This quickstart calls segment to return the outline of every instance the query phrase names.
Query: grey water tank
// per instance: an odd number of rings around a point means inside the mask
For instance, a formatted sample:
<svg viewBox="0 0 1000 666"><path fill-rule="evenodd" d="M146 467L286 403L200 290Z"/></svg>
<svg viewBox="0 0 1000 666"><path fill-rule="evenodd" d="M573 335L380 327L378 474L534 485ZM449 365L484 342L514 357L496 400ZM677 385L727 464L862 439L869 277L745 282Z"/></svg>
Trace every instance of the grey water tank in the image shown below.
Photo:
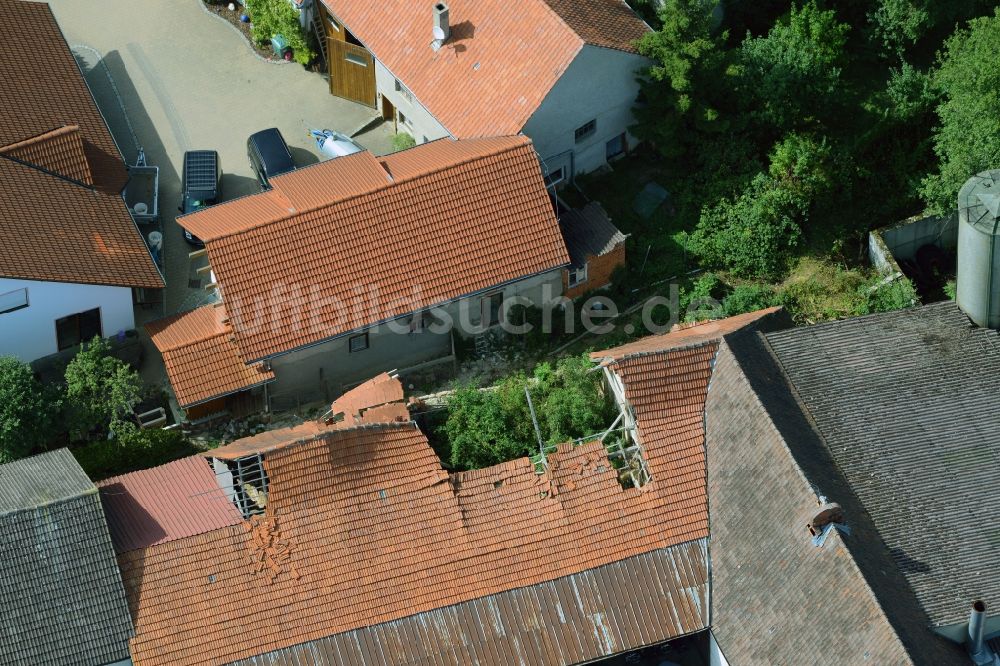
<svg viewBox="0 0 1000 666"><path fill-rule="evenodd" d="M990 170L978 174L965 183L960 191L958 199L959 219L957 277L957 290L956 299L960 308L979 326L1000 329L1000 170Z"/></svg>

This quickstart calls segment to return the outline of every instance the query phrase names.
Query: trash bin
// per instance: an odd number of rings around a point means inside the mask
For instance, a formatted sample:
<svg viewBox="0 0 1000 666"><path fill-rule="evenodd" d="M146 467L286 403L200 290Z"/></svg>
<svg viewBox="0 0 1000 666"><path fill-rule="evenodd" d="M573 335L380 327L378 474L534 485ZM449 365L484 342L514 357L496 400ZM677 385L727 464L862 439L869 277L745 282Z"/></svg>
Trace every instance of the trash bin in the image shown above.
<svg viewBox="0 0 1000 666"><path fill-rule="evenodd" d="M274 35L271 40L271 45L274 52L279 58L285 58L286 55L290 50L287 40L280 34L278 35Z"/></svg>

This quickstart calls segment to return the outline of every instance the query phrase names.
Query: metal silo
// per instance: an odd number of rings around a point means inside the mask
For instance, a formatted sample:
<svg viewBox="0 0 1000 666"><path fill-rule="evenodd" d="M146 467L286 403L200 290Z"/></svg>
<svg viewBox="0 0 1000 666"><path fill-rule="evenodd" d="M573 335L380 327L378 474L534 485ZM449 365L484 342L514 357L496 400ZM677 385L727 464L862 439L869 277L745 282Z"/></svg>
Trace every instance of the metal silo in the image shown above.
<svg viewBox="0 0 1000 666"><path fill-rule="evenodd" d="M958 196L959 221L958 240L957 289L956 299L960 308L979 326L1000 329L1000 242L1000 170L990 170L978 174L965 183Z"/></svg>

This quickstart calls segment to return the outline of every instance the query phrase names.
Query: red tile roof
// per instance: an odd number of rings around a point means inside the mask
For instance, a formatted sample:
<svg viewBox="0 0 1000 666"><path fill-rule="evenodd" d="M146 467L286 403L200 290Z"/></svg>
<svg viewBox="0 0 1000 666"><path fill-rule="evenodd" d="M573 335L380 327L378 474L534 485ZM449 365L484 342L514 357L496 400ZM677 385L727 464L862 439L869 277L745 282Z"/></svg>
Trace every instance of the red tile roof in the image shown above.
<svg viewBox="0 0 1000 666"><path fill-rule="evenodd" d="M0 0L0 43L11 45L25 44L26 36L30 36L30 49L6 48L0 54L0 99L7 100L0 116L0 145L5 146L29 139L64 126L79 126L85 155L98 189L116 194L123 190L127 177L122 158L48 4L15 0Z"/></svg>
<svg viewBox="0 0 1000 666"><path fill-rule="evenodd" d="M182 224L206 242L208 254L232 318L235 338L244 358L253 361L356 330L392 317L566 265L568 257L532 145L524 136L459 141L441 140L382 158L382 170L368 153L336 159L273 179L274 190L212 207L180 219ZM355 308L359 291L377 294L377 303ZM316 304L316 310L281 306L281 302ZM411 303L417 287L420 304Z"/></svg>
<svg viewBox="0 0 1000 666"><path fill-rule="evenodd" d="M0 154L24 162L87 185L95 185L84 150L82 135L78 126L73 125L59 128L0 148Z"/></svg>
<svg viewBox="0 0 1000 666"><path fill-rule="evenodd" d="M107 479L97 484L108 521L111 536L116 552L121 553L196 535L240 523L243 517L220 487L207 461L199 456L192 456L157 467Z"/></svg>
<svg viewBox="0 0 1000 666"><path fill-rule="evenodd" d="M132 287L163 288L163 281L121 198L104 194L0 156L0 250L0 276L35 280Z"/></svg>
<svg viewBox="0 0 1000 666"><path fill-rule="evenodd" d="M308 441L270 451L264 457L270 489L265 516L241 527L230 527L124 554L119 558L137 633L130 647L136 665L222 663L567 576L649 552L705 538L708 534L702 413L716 343L641 359L623 370L636 387L632 394L653 479L641 488L623 489L600 442L561 446L549 458L549 470L540 476L526 457L486 469L448 475L414 424L386 424L325 432ZM682 594L674 602L675 617L660 619L666 638L704 628L707 610ZM690 587L706 584L707 568L682 574Z"/></svg>
<svg viewBox="0 0 1000 666"><path fill-rule="evenodd" d="M240 354L239 349L232 339L232 329L227 320L225 309L220 305L209 305L152 322L145 327L153 343L162 355L167 373L179 404L186 407L212 399L264 384L274 379L274 374L259 364L248 365Z"/></svg>
<svg viewBox="0 0 1000 666"><path fill-rule="evenodd" d="M586 43L632 52L631 42L650 30L621 0L519 0L449 0L451 36L437 52L431 48L432 4L398 0L374 3L369 0L324 0L326 5L367 48L412 92L419 102L455 137L464 138L518 133Z"/></svg>
<svg viewBox="0 0 1000 666"><path fill-rule="evenodd" d="M657 335L651 335L611 349L591 352L590 358L595 361L611 361L636 355L659 352L691 345L695 345L710 341L716 341L723 336L755 323L781 311L780 306L766 309L717 320L711 320L675 325L670 332Z"/></svg>
<svg viewBox="0 0 1000 666"><path fill-rule="evenodd" d="M0 56L0 100L6 100L0 119L0 255L0 277L132 287L162 288L163 281L120 195L126 181L125 165L47 4L11 0L0 0L0 42L7 45L30 44L26 49L5 48Z"/></svg>

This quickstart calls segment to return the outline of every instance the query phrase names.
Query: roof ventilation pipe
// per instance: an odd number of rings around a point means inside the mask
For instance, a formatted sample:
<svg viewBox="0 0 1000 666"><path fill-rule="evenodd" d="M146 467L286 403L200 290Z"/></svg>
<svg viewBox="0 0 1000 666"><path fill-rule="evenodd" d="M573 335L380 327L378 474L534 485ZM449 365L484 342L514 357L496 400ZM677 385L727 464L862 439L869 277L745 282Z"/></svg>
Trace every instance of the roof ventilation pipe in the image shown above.
<svg viewBox="0 0 1000 666"><path fill-rule="evenodd" d="M968 627L967 648L970 657L976 666L985 666L995 663L994 655L984 640L984 633L986 618L986 603L980 600L973 601Z"/></svg>
<svg viewBox="0 0 1000 666"><path fill-rule="evenodd" d="M449 8L447 4L443 2L437 2L433 8L433 35L435 42L440 44L446 41L450 35L449 12Z"/></svg>

